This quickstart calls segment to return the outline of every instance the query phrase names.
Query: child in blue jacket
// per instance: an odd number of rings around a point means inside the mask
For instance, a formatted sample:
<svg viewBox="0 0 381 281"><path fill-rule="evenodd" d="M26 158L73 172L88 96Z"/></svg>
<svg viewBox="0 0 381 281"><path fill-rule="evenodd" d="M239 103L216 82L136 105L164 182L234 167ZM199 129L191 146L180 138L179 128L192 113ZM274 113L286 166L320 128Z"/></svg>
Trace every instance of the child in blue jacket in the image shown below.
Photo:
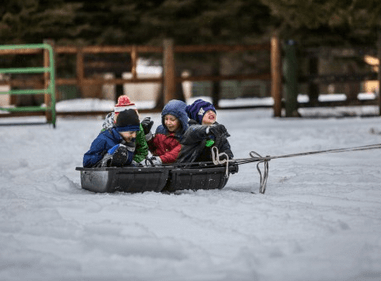
<svg viewBox="0 0 381 281"><path fill-rule="evenodd" d="M136 111L139 116L139 114L136 105L132 102L127 95L123 95L118 98L118 102L114 107L114 111L108 114L105 119L104 123L103 123L101 132L109 129L115 126L116 121L119 113L125 110L132 109ZM144 132L141 126L140 129L136 134L136 138L135 142L136 146L134 157L134 161L133 164L136 165L144 160L148 154L148 146L146 141Z"/></svg>
<svg viewBox="0 0 381 281"><path fill-rule="evenodd" d="M140 123L139 118L135 110L129 109L119 113L115 126L100 133L92 143L89 150L85 154L83 158L83 167L104 167L115 166L119 167L123 166L130 165L133 159L136 145L135 142L137 132L140 128Z"/></svg>

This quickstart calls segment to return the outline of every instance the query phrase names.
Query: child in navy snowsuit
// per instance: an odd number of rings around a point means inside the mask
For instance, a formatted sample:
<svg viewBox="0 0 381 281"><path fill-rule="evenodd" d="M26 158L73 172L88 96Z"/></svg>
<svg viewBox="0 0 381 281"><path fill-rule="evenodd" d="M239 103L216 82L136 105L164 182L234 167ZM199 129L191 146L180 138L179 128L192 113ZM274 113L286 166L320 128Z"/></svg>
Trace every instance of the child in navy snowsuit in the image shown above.
<svg viewBox="0 0 381 281"><path fill-rule="evenodd" d="M135 150L135 140L137 131L139 131L140 123L136 110L130 109L129 110L125 110L119 113L115 126L100 133L92 143L89 150L85 154L83 158L83 167L101 167L118 166L118 167L130 165L133 159Z"/></svg>
<svg viewBox="0 0 381 281"><path fill-rule="evenodd" d="M216 110L212 103L199 99L186 107L186 111L190 119L189 124L190 125L188 129L185 133L181 142L182 146L178 162L185 163L212 161L212 155L211 150L214 145L218 148L219 153L226 153L229 159L233 159L233 154L229 143L227 139L230 136L224 125L217 123Z"/></svg>
<svg viewBox="0 0 381 281"><path fill-rule="evenodd" d="M118 102L114 107L114 111L108 114L105 119L104 123L103 123L101 132L110 129L115 126L119 113L125 110L130 109L134 109L138 113L137 107L136 107L135 103L131 102L127 95L123 95L118 98ZM144 160L148 154L148 147L142 127L140 129L136 134L136 141L135 139L136 147L133 161L134 165L137 165Z"/></svg>
<svg viewBox="0 0 381 281"><path fill-rule="evenodd" d="M187 104L179 100L170 100L165 106L162 111L161 116L162 125L157 126L154 137L150 131L153 124L149 117L145 118L142 122L143 127L147 133L146 138L148 145L153 157L149 159L154 165L169 164L175 162L178 158L181 148L180 142L184 133L188 127L188 117L185 109Z"/></svg>

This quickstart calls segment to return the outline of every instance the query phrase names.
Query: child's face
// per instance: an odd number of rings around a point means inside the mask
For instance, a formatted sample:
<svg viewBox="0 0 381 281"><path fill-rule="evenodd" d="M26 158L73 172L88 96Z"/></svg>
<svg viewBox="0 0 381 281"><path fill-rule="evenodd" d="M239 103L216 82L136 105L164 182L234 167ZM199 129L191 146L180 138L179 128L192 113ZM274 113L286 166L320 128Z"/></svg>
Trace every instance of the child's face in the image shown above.
<svg viewBox="0 0 381 281"><path fill-rule="evenodd" d="M174 132L179 129L180 125L180 121L174 116L170 114L166 114L164 118L164 123L168 130L168 131L173 132Z"/></svg>
<svg viewBox="0 0 381 281"><path fill-rule="evenodd" d="M136 138L136 131L126 131L124 132L120 132L120 134L126 142L128 142L132 141L132 139Z"/></svg>
<svg viewBox="0 0 381 281"><path fill-rule="evenodd" d="M212 110L208 110L204 115L202 121L202 125L211 125L215 123L216 121L216 113Z"/></svg>

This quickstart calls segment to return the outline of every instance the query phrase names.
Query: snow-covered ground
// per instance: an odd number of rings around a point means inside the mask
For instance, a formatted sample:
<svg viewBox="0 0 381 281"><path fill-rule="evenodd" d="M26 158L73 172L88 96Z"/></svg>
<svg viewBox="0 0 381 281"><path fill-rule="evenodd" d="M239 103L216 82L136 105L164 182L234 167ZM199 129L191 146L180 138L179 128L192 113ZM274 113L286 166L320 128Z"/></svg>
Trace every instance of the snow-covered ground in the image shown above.
<svg viewBox="0 0 381 281"><path fill-rule="evenodd" d="M247 280L354 281L381 280L381 150L324 154L272 160L266 194L258 194L259 176L253 163L241 165L238 173L231 176L225 189L208 191L186 191L175 194L148 193L136 194L117 193L111 194L95 194L81 189L79 174L74 167L81 166L83 155L101 128L102 118L58 118L56 130L48 125L0 126L0 281L29 280L146 280L165 281ZM272 117L272 109L252 109L248 110L220 110L217 120L226 125L231 135L230 142L236 158L247 158L252 150L264 155L277 155L381 143L381 121L379 117L367 118L281 119ZM155 122L154 127L159 124L159 114L150 114ZM30 116L29 121L40 118Z"/></svg>
<svg viewBox="0 0 381 281"><path fill-rule="evenodd" d="M58 102L56 108L57 112L74 111L78 111L113 110L114 102L111 100L87 99L82 99L80 100L66 100ZM237 107L242 106L267 106L269 107L274 105L274 101L272 97L264 97L260 98L247 98L225 99L219 100L219 106L223 108L235 106ZM346 101L346 94L322 94L318 96L320 102L338 101ZM149 109L155 107L155 101L134 101L139 109ZM378 97L373 93L360 93L358 96L358 100L374 100ZM310 100L308 96L304 94L298 94L298 103L306 103ZM349 111L353 112L353 108L357 108L357 114L359 109L361 113L362 113L366 107L339 107L344 109L340 111ZM190 103L196 99L201 98L212 101L210 97L201 96L203 97L190 97L187 102ZM326 108L324 114L333 114L333 110L327 111ZM375 106L370 106L372 115L374 110ZM1 113L7 113L5 112L0 112Z"/></svg>

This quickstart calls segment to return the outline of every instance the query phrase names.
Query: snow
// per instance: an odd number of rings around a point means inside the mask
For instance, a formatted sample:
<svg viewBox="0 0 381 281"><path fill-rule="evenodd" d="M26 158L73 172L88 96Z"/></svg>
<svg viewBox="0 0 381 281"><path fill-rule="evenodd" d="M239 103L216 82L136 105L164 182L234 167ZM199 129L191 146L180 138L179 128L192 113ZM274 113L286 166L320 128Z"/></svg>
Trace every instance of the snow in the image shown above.
<svg viewBox="0 0 381 281"><path fill-rule="evenodd" d="M381 168L381 150L374 150L305 156L271 160L266 194L258 194L259 176L253 163L241 165L238 173L231 176L226 186L221 190L182 191L171 195L151 192L136 194L117 193L111 194L95 194L81 189L79 172L74 169L82 164L82 157L101 128L102 118L58 118L56 130L49 125L0 126L0 281L25 280L170 280L259 280L263 281L282 280L336 281L381 280ZM380 117L366 118L272 118L272 109L249 109L245 110L219 110L218 121L226 125L231 135L230 142L236 158L247 158L252 149L262 155L278 155L381 143ZM160 121L160 114L141 114L142 118L152 116L156 127ZM29 117L28 122L36 121L39 117Z"/></svg>

